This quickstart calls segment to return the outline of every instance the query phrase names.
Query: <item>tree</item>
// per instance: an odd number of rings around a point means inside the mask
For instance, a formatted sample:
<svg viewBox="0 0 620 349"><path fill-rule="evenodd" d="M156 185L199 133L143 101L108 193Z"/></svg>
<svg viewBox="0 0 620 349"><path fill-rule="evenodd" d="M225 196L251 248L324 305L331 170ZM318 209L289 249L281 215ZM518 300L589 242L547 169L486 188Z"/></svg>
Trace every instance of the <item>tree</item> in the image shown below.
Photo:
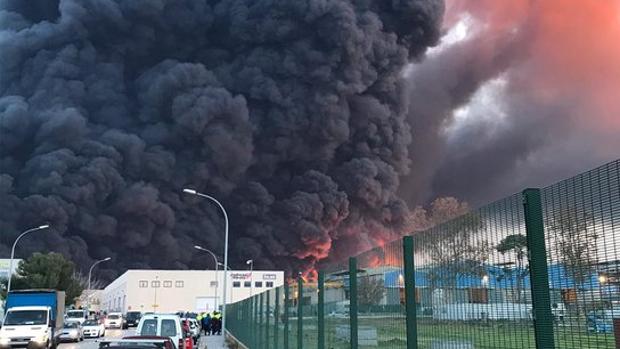
<svg viewBox="0 0 620 349"><path fill-rule="evenodd" d="M549 216L546 223L546 227L551 234L552 248L552 258L559 258L564 266L568 275L572 278L576 288L582 286L596 271L596 267L598 260L597 254L598 250L597 245L598 234L594 229L590 228L593 224L593 216L586 212L579 212L575 209L568 209L560 211ZM553 254L555 250L555 257Z"/></svg>
<svg viewBox="0 0 620 349"><path fill-rule="evenodd" d="M505 275L511 279L514 274L516 277L517 283L516 287L517 291L517 303L521 303L521 295L523 287L523 281L529 272L529 266L524 265L527 255L527 239L525 235L521 234L513 234L507 236L496 246L496 250L502 254L511 252L515 254L516 262L516 269L508 268L503 268L502 273L504 273L497 278L502 279Z"/></svg>
<svg viewBox="0 0 620 349"><path fill-rule="evenodd" d="M485 226L478 214L469 213L438 226L424 233L416 247L418 253L427 254L432 263L432 268L429 273L432 289L440 285L447 287L456 287L458 277L466 275L482 277L486 272L485 264L491 251L488 241L475 238L476 233Z"/></svg>
<svg viewBox="0 0 620 349"><path fill-rule="evenodd" d="M75 267L73 263L65 258L59 253L50 253L46 254L36 253L27 259L20 262L17 271L12 280L12 290L27 289L52 289L65 291L66 295L66 305L72 304L76 298L80 296L84 288L76 278L74 271Z"/></svg>
<svg viewBox="0 0 620 349"><path fill-rule="evenodd" d="M384 296L385 289L384 288L384 282L382 278L375 277L371 276L362 276L358 285L358 301L360 305L375 305L380 303Z"/></svg>

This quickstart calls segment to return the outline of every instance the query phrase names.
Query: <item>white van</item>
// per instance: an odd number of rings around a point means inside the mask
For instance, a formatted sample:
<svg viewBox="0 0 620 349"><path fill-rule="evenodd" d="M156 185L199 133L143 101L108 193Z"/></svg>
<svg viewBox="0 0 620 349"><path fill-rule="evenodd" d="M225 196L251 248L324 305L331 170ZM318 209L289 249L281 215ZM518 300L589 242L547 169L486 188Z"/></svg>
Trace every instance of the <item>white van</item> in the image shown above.
<svg viewBox="0 0 620 349"><path fill-rule="evenodd" d="M176 348L177 349L184 349L185 338L184 337L180 318L178 315L158 314L147 314L141 318L136 330L136 334L139 336L152 336L169 337L173 342Z"/></svg>
<svg viewBox="0 0 620 349"><path fill-rule="evenodd" d="M88 319L88 311L86 310L80 309L78 310L67 310L65 316L65 322L76 322L82 324Z"/></svg>

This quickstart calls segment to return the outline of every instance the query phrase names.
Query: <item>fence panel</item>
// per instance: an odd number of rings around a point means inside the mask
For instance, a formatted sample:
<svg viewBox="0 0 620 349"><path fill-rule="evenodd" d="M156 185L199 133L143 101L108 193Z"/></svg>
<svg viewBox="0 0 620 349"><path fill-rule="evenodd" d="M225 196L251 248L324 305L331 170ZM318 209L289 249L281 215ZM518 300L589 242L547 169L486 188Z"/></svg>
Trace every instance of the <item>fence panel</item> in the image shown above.
<svg viewBox="0 0 620 349"><path fill-rule="evenodd" d="M508 349L535 348L534 339L531 298L523 206L521 195L513 195L413 236L414 242L415 277L418 320L417 324L419 348L455 347L464 348Z"/></svg>
<svg viewBox="0 0 620 349"><path fill-rule="evenodd" d="M403 252L402 240L397 240L382 246L368 251L357 256L358 272L357 282L358 302L358 342L360 348L375 347L400 349L406 347L406 324L404 302L404 285Z"/></svg>
<svg viewBox="0 0 620 349"><path fill-rule="evenodd" d="M620 333L614 333L614 319L620 327L620 159L593 170L539 190L534 189L513 195L411 236L405 245L400 239L355 256L356 269L350 270L347 261L323 267L324 285L322 305L325 348L336 349L352 348L351 335L357 333L359 348L407 348L405 287L416 291L409 294L410 314L415 313L415 326L410 326L417 334L417 348L432 349L443 348L510 349L534 348L581 349L617 349L616 340L620 340ZM319 330L318 288L315 280L303 280L301 288L294 279L290 284L230 305L227 316L230 331L249 348L318 348ZM357 295L357 332L351 332L351 296L353 289ZM413 257L412 269L405 275L404 255ZM357 279L353 285L351 275Z"/></svg>
<svg viewBox="0 0 620 349"><path fill-rule="evenodd" d="M613 322L614 318L620 318L620 161L616 161L542 189L542 195L550 280L550 289L555 316L555 326L556 348L579 348L584 349L615 348Z"/></svg>
<svg viewBox="0 0 620 349"><path fill-rule="evenodd" d="M349 310L350 312L348 265L345 263L335 263L324 268L325 278L324 312L325 314L325 327L326 331L325 336L326 348L335 349L350 349L350 321Z"/></svg>

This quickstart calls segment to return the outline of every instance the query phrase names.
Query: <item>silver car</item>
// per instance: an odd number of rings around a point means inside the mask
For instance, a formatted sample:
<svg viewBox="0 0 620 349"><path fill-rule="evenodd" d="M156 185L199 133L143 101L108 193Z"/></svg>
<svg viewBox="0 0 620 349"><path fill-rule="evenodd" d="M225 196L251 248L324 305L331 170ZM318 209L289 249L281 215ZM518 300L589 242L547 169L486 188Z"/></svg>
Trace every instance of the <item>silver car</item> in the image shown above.
<svg viewBox="0 0 620 349"><path fill-rule="evenodd" d="M84 337L82 327L78 322L70 322L65 324L58 336L58 341L62 342L69 341L76 342L83 341Z"/></svg>

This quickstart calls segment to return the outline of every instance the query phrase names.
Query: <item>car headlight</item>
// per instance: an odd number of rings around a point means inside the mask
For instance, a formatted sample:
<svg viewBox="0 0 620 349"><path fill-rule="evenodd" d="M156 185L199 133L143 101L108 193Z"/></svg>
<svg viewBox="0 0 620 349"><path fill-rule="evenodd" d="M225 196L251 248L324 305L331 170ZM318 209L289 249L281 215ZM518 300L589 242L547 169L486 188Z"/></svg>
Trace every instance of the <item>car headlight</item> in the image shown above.
<svg viewBox="0 0 620 349"><path fill-rule="evenodd" d="M10 338L8 337L0 337L0 344L9 344L10 342Z"/></svg>
<svg viewBox="0 0 620 349"><path fill-rule="evenodd" d="M46 334L42 334L44 335L40 335L33 338L32 341L39 343L43 343L47 342L48 338Z"/></svg>

